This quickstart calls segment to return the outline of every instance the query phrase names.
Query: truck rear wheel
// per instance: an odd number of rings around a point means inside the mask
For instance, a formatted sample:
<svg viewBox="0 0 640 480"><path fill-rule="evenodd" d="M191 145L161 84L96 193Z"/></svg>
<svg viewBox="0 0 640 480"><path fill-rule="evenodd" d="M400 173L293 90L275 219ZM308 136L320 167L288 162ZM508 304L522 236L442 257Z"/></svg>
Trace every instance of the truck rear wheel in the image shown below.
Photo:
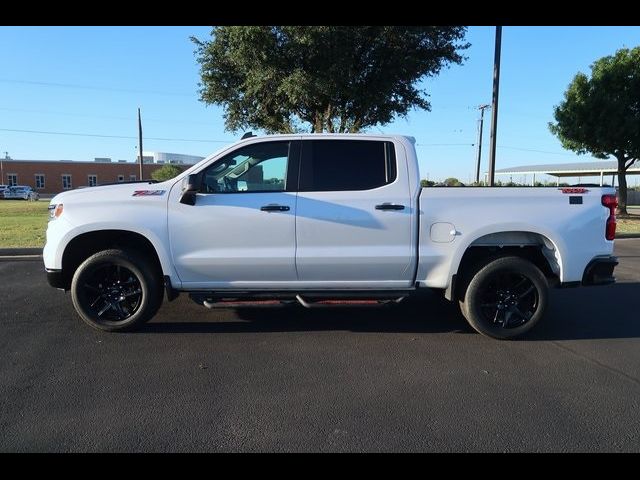
<svg viewBox="0 0 640 480"><path fill-rule="evenodd" d="M95 328L110 332L133 330L153 317L162 303L162 287L160 279L151 262L140 254L114 249L99 252L89 257L77 268L72 279L71 290L73 305L84 322Z"/></svg>
<svg viewBox="0 0 640 480"><path fill-rule="evenodd" d="M520 257L508 256L495 259L475 272L469 281L464 297L460 302L461 311L471 326L480 333L498 339L512 339L522 335L531 330L543 317L548 301L548 283L543 273L532 263Z"/></svg>

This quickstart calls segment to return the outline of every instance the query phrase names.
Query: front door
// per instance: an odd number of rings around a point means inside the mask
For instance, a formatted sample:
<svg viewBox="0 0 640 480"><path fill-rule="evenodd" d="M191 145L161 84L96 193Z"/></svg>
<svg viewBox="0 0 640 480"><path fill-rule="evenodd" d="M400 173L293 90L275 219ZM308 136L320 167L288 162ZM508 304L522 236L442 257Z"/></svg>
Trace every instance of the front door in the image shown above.
<svg viewBox="0 0 640 480"><path fill-rule="evenodd" d="M295 185L289 186L289 176L298 176L289 173L291 158L297 171L299 141L275 141L249 144L234 151L213 163L202 172L202 185L194 206L182 204L175 197L170 199L168 224L173 261L184 288L202 289L271 288L292 283L296 281L295 256L295 224L296 202Z"/></svg>

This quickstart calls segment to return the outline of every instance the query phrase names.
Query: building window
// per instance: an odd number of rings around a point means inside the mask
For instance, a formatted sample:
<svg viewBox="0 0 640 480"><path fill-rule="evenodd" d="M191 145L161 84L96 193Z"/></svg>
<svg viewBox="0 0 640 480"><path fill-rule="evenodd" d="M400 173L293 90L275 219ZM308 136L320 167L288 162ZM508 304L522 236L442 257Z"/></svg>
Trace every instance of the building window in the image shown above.
<svg viewBox="0 0 640 480"><path fill-rule="evenodd" d="M72 189L72 176L69 174L63 174L62 177L62 186L64 190L67 190Z"/></svg>
<svg viewBox="0 0 640 480"><path fill-rule="evenodd" d="M44 189L45 187L45 175L43 174L35 174L35 188L38 189Z"/></svg>
<svg viewBox="0 0 640 480"><path fill-rule="evenodd" d="M136 181L137 179L136 175L134 174L130 174L129 176L129 180L132 181Z"/></svg>
<svg viewBox="0 0 640 480"><path fill-rule="evenodd" d="M88 186L92 187L97 185L97 175L93 174L89 174L91 175L88 175Z"/></svg>
<svg viewBox="0 0 640 480"><path fill-rule="evenodd" d="M17 185L17 174L13 174L9 173L11 174L7 174L7 183L9 186L13 186Z"/></svg>
<svg viewBox="0 0 640 480"><path fill-rule="evenodd" d="M118 175L117 177L117 181L120 182L124 182L124 175Z"/></svg>

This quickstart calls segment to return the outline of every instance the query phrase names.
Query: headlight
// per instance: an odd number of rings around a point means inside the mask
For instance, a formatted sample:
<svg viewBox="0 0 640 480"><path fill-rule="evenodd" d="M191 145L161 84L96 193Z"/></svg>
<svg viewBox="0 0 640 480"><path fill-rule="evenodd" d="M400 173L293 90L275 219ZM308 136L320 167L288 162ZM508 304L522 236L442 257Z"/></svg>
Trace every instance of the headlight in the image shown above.
<svg viewBox="0 0 640 480"><path fill-rule="evenodd" d="M50 204L48 208L49 214L49 221L54 220L59 217L60 217L63 212L63 204L59 203L61 204Z"/></svg>

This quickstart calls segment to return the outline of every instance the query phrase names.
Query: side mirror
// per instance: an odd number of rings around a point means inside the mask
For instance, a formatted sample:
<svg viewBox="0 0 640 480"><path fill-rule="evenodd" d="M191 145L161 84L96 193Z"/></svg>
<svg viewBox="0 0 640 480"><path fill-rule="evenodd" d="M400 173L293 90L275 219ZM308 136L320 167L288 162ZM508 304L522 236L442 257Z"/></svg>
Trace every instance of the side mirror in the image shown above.
<svg viewBox="0 0 640 480"><path fill-rule="evenodd" d="M191 174L183 179L180 199L180 203L191 205L196 205L196 195L200 188L200 174Z"/></svg>

